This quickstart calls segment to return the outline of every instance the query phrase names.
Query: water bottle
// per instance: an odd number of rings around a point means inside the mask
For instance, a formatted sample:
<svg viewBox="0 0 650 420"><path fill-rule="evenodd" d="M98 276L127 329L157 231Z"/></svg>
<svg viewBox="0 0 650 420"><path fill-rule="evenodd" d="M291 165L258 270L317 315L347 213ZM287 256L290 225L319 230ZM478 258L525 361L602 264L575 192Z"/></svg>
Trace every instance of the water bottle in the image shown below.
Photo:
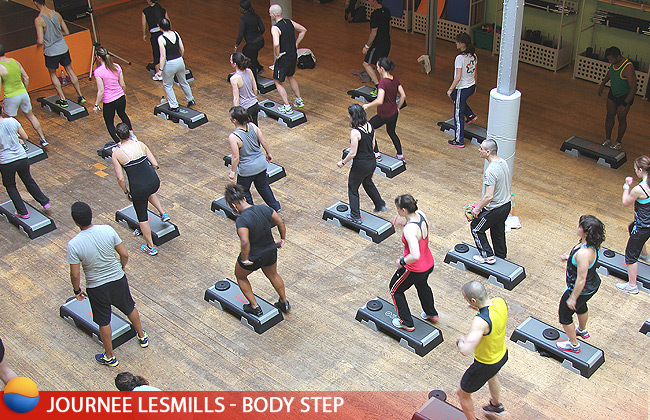
<svg viewBox="0 0 650 420"><path fill-rule="evenodd" d="M510 214L513 216L515 216L515 196L513 192L511 195L511 207Z"/></svg>
<svg viewBox="0 0 650 420"><path fill-rule="evenodd" d="M63 70L61 70L61 75L59 79L62 85L66 85L67 83L67 78Z"/></svg>

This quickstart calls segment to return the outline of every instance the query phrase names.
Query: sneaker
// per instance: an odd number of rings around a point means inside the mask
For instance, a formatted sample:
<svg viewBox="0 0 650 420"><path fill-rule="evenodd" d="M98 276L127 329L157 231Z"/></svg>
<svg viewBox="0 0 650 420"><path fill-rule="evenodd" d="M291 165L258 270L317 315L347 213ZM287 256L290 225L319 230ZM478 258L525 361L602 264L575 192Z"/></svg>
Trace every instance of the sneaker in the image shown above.
<svg viewBox="0 0 650 420"><path fill-rule="evenodd" d="M87 102L85 98L82 96L78 96L77 101L77 103L81 105Z"/></svg>
<svg viewBox="0 0 650 420"><path fill-rule="evenodd" d="M296 98L294 102L294 106L298 108L301 108L305 106L304 101L300 98Z"/></svg>
<svg viewBox="0 0 650 420"><path fill-rule="evenodd" d="M163 80L162 76L160 76L156 74L153 77L152 75L152 80L157 81L161 81Z"/></svg>
<svg viewBox="0 0 650 420"><path fill-rule="evenodd" d="M494 405L491 400L490 400L488 405L482 407L483 410L485 414L503 415L506 413L505 409L502 403L498 404L499 405Z"/></svg>
<svg viewBox="0 0 650 420"><path fill-rule="evenodd" d="M472 115L468 116L466 121L467 123L471 123L477 120L478 117L475 115Z"/></svg>
<svg viewBox="0 0 650 420"><path fill-rule="evenodd" d="M480 255L474 255L473 257L474 261L475 261L482 264L485 263L489 264L493 264L496 262L496 258L495 256L485 257L485 258Z"/></svg>
<svg viewBox="0 0 650 420"><path fill-rule="evenodd" d="M27 144L25 143L22 144L23 149L27 152L29 151L29 148Z"/></svg>
<svg viewBox="0 0 650 420"><path fill-rule="evenodd" d="M607 139L604 142L603 140L602 146L608 147L611 146L612 143L611 140Z"/></svg>
<svg viewBox="0 0 650 420"><path fill-rule="evenodd" d="M362 224L362 218L359 214L359 216L354 216L350 214L346 216L347 220L348 220L355 223Z"/></svg>
<svg viewBox="0 0 650 420"><path fill-rule="evenodd" d="M385 205L380 206L382 207L376 207L373 209L373 213L376 213L386 211L387 209Z"/></svg>
<svg viewBox="0 0 650 420"><path fill-rule="evenodd" d="M157 248L155 246L151 248L150 248L145 244L143 244L141 248L142 251L147 254L153 256L158 254Z"/></svg>
<svg viewBox="0 0 650 420"><path fill-rule="evenodd" d="M590 338L590 335L586 329L584 330L580 330L577 325L575 328L576 334L578 336L584 339L586 339Z"/></svg>
<svg viewBox="0 0 650 420"><path fill-rule="evenodd" d="M463 148L465 147L464 142L458 142L455 140L450 140L449 139L448 144L455 147Z"/></svg>
<svg viewBox="0 0 650 420"><path fill-rule="evenodd" d="M415 326L408 326L404 325L402 320L399 318L394 318L392 321L392 323L394 327L399 329L403 329L410 332L415 330Z"/></svg>
<svg viewBox="0 0 650 420"><path fill-rule="evenodd" d="M49 143L45 138L41 138L40 141L41 146L44 147L48 146L49 144Z"/></svg>
<svg viewBox="0 0 650 420"><path fill-rule="evenodd" d="M192 100L187 103L187 107L189 108L196 105L196 102L193 100Z"/></svg>
<svg viewBox="0 0 650 420"><path fill-rule="evenodd" d="M632 287L629 283L625 282L627 283L617 283L616 286L618 289L624 292L632 294L638 294L638 287L636 286Z"/></svg>
<svg viewBox="0 0 650 420"><path fill-rule="evenodd" d="M170 111L174 112L178 112L180 110L180 106L179 106L172 108L170 106Z"/></svg>
<svg viewBox="0 0 650 420"><path fill-rule="evenodd" d="M620 142L615 142L609 147L612 149L616 150L620 150L622 147L622 143Z"/></svg>
<svg viewBox="0 0 650 420"><path fill-rule="evenodd" d="M262 308L258 306L259 307L253 308L250 303L243 304L243 308L244 312L251 314L258 317L262 315L263 313Z"/></svg>
<svg viewBox="0 0 650 420"><path fill-rule="evenodd" d="M269 66L269 69L272 71L274 71L274 65L270 65L272 66Z"/></svg>
<svg viewBox="0 0 650 420"><path fill-rule="evenodd" d="M650 254L645 254L647 255L640 255L639 258L640 259L645 262L650 263Z"/></svg>
<svg viewBox="0 0 650 420"><path fill-rule="evenodd" d="M439 315L431 316L425 313L427 312L422 312L421 315L420 315L423 320L431 322L437 322L439 319Z"/></svg>
<svg viewBox="0 0 650 420"><path fill-rule="evenodd" d="M290 105L286 104L287 105L280 105L279 110L279 111L284 113L288 115L290 115L294 112Z"/></svg>
<svg viewBox="0 0 650 420"><path fill-rule="evenodd" d="M580 348L580 343L579 343L575 346L569 341L560 341L556 342L556 347L561 350L576 353L580 353L581 349Z"/></svg>
<svg viewBox="0 0 650 420"><path fill-rule="evenodd" d="M116 357L114 355L111 359L106 358L105 352L100 354L96 354L95 356L95 360L100 364L112 367L118 366L119 363Z"/></svg>
<svg viewBox="0 0 650 420"><path fill-rule="evenodd" d="M164 222L168 222L170 221L170 217L167 213L163 213L161 216L161 221Z"/></svg>
<svg viewBox="0 0 650 420"><path fill-rule="evenodd" d="M405 162L405 158L403 154L397 154L396 157L396 159L401 160L399 161Z"/></svg>
<svg viewBox="0 0 650 420"><path fill-rule="evenodd" d="M63 99L64 100L60 99L55 101L55 104L63 108L68 107L68 103L67 100Z"/></svg>
<svg viewBox="0 0 650 420"><path fill-rule="evenodd" d="M375 154L376 161L378 162L382 161L382 158L381 153L377 152Z"/></svg>
<svg viewBox="0 0 650 420"><path fill-rule="evenodd" d="M139 228L136 228L132 233L133 236L141 236L142 234Z"/></svg>
<svg viewBox="0 0 650 420"><path fill-rule="evenodd" d="M376 97L378 93L378 90L376 86L370 93L371 96L375 96Z"/></svg>
<svg viewBox="0 0 650 420"><path fill-rule="evenodd" d="M136 337L139 343L141 348L145 348L148 347L149 343L148 342L148 336L146 332L146 331L143 330L143 337L141 337L136 334Z"/></svg>
<svg viewBox="0 0 650 420"><path fill-rule="evenodd" d="M155 71L155 66L153 62L149 62L148 64L147 62L146 69L148 71Z"/></svg>
<svg viewBox="0 0 650 420"><path fill-rule="evenodd" d="M275 303L274 306L283 313L287 313L291 310L291 306L288 300L287 300L283 302L281 300L277 300L279 301Z"/></svg>
<svg viewBox="0 0 650 420"><path fill-rule="evenodd" d="M46 203L44 206L43 204L43 208L44 210L48 210L51 206L51 202Z"/></svg>
<svg viewBox="0 0 650 420"><path fill-rule="evenodd" d="M15 215L15 217L23 219L28 219L30 216L29 211L28 213L24 215L16 212L14 215Z"/></svg>

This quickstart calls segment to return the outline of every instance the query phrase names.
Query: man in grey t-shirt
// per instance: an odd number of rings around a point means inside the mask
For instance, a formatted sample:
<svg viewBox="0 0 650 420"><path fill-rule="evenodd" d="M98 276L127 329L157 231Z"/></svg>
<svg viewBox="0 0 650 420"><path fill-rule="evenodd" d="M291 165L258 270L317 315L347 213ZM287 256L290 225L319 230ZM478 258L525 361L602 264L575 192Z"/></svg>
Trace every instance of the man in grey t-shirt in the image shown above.
<svg viewBox="0 0 650 420"><path fill-rule="evenodd" d="M511 181L507 162L497 156L497 143L492 139L486 139L481 144L479 150L480 156L489 162L484 174L483 198L475 205L472 211L471 231L480 254L474 256L474 260L480 263L495 264L497 257L505 259L507 254L505 231L505 223L511 208ZM494 251L488 242L486 232L490 230Z"/></svg>
<svg viewBox="0 0 650 420"><path fill-rule="evenodd" d="M131 296L126 276L123 270L128 261L128 254L126 248L113 228L107 225L92 225L92 211L88 204L81 202L75 202L71 208L71 214L75 224L82 230L68 242L67 251L67 260L70 265L70 277L76 299L82 301L87 295L92 310L93 320L99 327L100 337L106 352L95 355L95 359L98 363L110 366L117 366L119 362L113 353L112 340L112 332L110 324L111 316L111 305L115 306L128 317L137 333L137 338L140 346L144 348L148 346L148 336L142 328L139 313ZM86 279L86 293L80 288L81 267L83 267ZM120 256L119 262L116 257L115 252Z"/></svg>

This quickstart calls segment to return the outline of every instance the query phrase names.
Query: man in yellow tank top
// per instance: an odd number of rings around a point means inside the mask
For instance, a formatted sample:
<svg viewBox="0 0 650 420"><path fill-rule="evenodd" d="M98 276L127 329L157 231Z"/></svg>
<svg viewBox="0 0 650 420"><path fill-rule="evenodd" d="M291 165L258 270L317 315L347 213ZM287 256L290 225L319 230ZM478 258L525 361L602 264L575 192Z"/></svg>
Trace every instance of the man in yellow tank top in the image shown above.
<svg viewBox="0 0 650 420"><path fill-rule="evenodd" d="M479 281L472 281L463 286L462 293L470 308L478 312L472 321L472 325L469 333L458 338L457 345L461 353L465 356L474 353L474 362L466 371L461 380L460 386L457 391L462 409L467 419L476 420L472 394L488 383L491 397L488 405L482 407L485 414L505 415L505 409L500 400L501 386L497 374L506 362L508 358L505 336L508 311L505 301L499 297L490 299L484 286Z"/></svg>

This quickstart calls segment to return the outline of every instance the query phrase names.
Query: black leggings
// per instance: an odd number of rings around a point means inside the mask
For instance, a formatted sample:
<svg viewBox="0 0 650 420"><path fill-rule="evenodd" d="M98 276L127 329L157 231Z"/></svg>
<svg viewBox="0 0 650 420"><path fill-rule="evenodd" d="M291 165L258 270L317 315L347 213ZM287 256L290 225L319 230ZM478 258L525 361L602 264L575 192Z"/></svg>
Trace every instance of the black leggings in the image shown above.
<svg viewBox="0 0 650 420"><path fill-rule="evenodd" d="M258 60L258 54L260 50L264 47L264 37L259 41L245 44L241 52L252 61L250 67L253 71L256 77L258 72L263 68L260 64Z"/></svg>
<svg viewBox="0 0 650 420"><path fill-rule="evenodd" d="M130 120L126 113L126 103L125 94L112 102L104 103L103 116L106 126L112 138L117 144L121 141L117 136L114 122L115 114L117 113L123 123L125 123L132 130L132 126Z"/></svg>
<svg viewBox="0 0 650 420"><path fill-rule="evenodd" d="M32 197L43 206L50 201L48 197L44 195L30 173L30 167L28 158L24 158L5 164L0 164L0 172L2 176L2 182L6 189L9 196L12 201L17 212L22 215L29 214L16 185L16 173L18 175Z"/></svg>
<svg viewBox="0 0 650 420"><path fill-rule="evenodd" d="M381 127L386 123L386 130L393 143L395 148L398 155L402 155L402 148L400 140L395 131L399 112L392 116L387 118L383 118L378 115L376 115L370 119L370 123L375 130ZM379 152L378 143L375 146L375 152Z"/></svg>

